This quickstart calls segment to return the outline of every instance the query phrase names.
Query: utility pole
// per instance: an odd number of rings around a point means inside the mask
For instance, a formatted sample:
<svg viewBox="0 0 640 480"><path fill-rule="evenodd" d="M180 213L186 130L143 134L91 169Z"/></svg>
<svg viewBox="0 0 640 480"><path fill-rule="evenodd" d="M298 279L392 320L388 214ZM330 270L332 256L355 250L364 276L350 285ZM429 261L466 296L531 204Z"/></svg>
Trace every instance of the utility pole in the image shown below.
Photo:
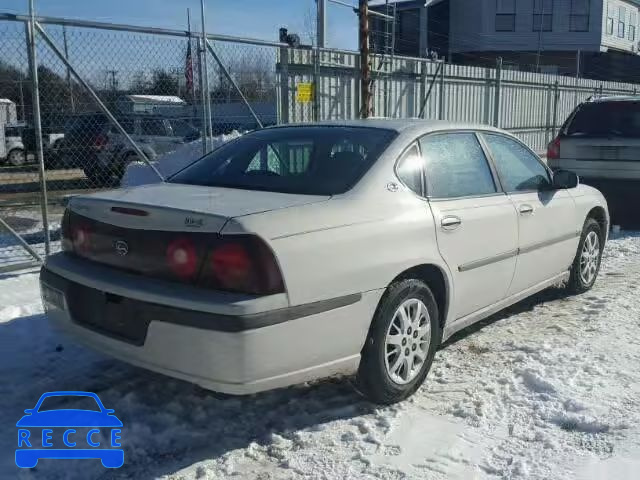
<svg viewBox="0 0 640 480"><path fill-rule="evenodd" d="M21 114L22 122L26 122L25 101L24 97L23 84L24 81L23 74L22 70L20 70L19 89L20 100L21 110Z"/></svg>
<svg viewBox="0 0 640 480"><path fill-rule="evenodd" d="M544 9L544 0L541 0L541 7L540 22L538 30L538 44L536 58L536 73L540 73L540 67L542 44L542 33L544 25L545 10Z"/></svg>
<svg viewBox="0 0 640 480"><path fill-rule="evenodd" d="M316 23L317 21L316 30L316 46L319 48L326 48L326 0L316 0L317 6Z"/></svg>
<svg viewBox="0 0 640 480"><path fill-rule="evenodd" d="M361 80L361 118L368 118L371 114L371 83L369 57L369 41L368 0L359 0L359 7L358 11L359 17L359 40L360 58Z"/></svg>

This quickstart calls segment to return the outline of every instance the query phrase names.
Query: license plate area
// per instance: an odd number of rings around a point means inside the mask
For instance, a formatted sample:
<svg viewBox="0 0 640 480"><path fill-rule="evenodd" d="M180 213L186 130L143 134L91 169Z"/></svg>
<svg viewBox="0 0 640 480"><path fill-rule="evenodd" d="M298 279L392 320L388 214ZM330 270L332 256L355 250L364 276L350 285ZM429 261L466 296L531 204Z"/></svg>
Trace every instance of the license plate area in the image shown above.
<svg viewBox="0 0 640 480"><path fill-rule="evenodd" d="M41 291L42 301L46 311L53 309L67 310L67 308L64 293L61 291L52 287L45 283L41 283Z"/></svg>
<svg viewBox="0 0 640 480"><path fill-rule="evenodd" d="M139 310L137 303L121 296L107 293L77 284L70 284L67 294L67 302L70 314L73 322L107 336L139 346L144 344L150 320Z"/></svg>

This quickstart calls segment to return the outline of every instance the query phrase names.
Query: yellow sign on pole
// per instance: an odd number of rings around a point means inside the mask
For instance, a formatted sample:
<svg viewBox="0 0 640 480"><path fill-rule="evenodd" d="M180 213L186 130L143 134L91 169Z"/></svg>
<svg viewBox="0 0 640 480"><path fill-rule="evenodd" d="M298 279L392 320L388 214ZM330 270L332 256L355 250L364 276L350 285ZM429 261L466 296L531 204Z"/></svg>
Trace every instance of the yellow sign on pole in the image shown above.
<svg viewBox="0 0 640 480"><path fill-rule="evenodd" d="M296 100L301 103L308 103L313 101L313 97L314 87L313 83L307 82L303 83L298 83L296 91Z"/></svg>

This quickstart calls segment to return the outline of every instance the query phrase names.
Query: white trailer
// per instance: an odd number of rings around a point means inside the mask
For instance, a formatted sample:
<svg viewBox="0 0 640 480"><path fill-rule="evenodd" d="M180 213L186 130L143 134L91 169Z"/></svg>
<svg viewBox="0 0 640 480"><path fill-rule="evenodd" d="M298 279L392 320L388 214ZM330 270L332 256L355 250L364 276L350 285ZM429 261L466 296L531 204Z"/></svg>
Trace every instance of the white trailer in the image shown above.
<svg viewBox="0 0 640 480"><path fill-rule="evenodd" d="M15 124L17 121L16 105L12 100L0 98L0 160L6 159L8 153L5 134L5 126L8 124Z"/></svg>

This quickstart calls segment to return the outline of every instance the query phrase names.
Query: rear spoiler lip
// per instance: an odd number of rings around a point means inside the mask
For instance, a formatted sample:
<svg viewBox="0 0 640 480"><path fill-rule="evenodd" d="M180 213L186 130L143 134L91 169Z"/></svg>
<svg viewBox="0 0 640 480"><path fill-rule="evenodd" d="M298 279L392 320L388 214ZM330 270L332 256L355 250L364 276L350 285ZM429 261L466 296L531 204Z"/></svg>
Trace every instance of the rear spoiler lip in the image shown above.
<svg viewBox="0 0 640 480"><path fill-rule="evenodd" d="M66 205L69 210L97 221L113 224L125 228L145 230L153 229L167 231L194 231L206 233L215 233L220 234L231 218L224 215L163 205L155 205L116 199L111 199L79 195L70 198ZM154 220L154 211L160 210L170 215L181 216L183 221L161 225L151 229L152 225L147 224L142 220ZM100 206L104 211L112 212L112 207L118 207L139 210L143 209L149 213L145 216L134 216L113 212L113 218L107 218L98 214L92 207ZM118 222L112 222L117 218L122 220ZM206 222L207 218L212 222ZM139 223L132 223L134 221Z"/></svg>

